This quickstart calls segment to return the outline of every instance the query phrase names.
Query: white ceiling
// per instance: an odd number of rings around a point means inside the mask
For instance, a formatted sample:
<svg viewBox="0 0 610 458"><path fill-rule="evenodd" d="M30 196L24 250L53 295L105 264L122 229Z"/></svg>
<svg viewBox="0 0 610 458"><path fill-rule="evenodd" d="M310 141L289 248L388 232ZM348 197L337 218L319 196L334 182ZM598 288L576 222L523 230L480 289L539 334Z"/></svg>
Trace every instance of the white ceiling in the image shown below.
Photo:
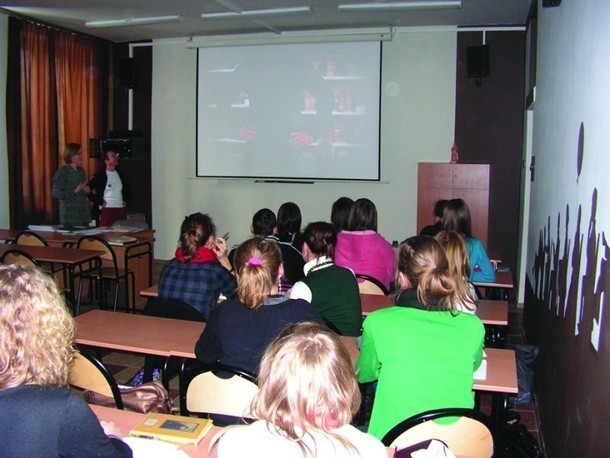
<svg viewBox="0 0 610 458"><path fill-rule="evenodd" d="M462 0L462 6L458 9L402 10L366 12L339 12L337 5L360 3L390 3L384 0L160 0L0 0L0 8L42 21L116 42L136 41L152 39L242 33L273 32L325 29L375 27L444 26L522 26L526 23L531 0ZM308 6L312 9L310 14L249 19L245 18L205 20L200 17L202 13L293 7ZM180 23L95 29L85 27L85 21L165 16L180 15L184 18Z"/></svg>

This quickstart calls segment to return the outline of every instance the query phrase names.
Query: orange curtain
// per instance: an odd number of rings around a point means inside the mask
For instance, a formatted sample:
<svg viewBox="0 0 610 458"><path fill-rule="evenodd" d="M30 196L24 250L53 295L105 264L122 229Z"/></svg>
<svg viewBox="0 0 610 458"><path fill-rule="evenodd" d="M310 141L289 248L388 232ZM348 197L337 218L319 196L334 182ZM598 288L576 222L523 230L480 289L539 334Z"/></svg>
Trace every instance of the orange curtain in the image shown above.
<svg viewBox="0 0 610 458"><path fill-rule="evenodd" d="M22 227L32 223L56 223L58 219L58 204L51 196L52 178L58 167L63 164L62 156L64 145L71 142L80 143L84 151L88 151L88 138L100 138L102 127L100 59L99 44L82 37L22 21L19 37L20 132L18 136L20 142L17 153L9 156L9 167L13 168L13 176L18 175L15 181L21 184L21 190L11 184L11 191L21 193L11 198L11 212L19 215L18 220L12 219L12 224ZM88 177L100 167L97 161L89 160L85 153L83 166Z"/></svg>

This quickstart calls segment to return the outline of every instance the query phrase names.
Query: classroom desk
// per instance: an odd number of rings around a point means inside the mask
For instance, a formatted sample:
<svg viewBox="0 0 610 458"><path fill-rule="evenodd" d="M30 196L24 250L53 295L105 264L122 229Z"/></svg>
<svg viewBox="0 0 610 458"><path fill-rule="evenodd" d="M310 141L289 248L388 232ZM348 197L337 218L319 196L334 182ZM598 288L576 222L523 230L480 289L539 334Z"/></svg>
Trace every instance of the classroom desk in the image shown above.
<svg viewBox="0 0 610 458"><path fill-rule="evenodd" d="M195 359L194 346L205 326L205 323L146 316L99 310L94 310L75 317L78 332L74 341L78 344L129 352L187 359ZM503 395L518 393L515 356L515 351L487 348L487 376L485 380L475 380L474 389ZM342 337L354 361L358 356L357 339L353 337ZM180 395L182 404L184 395L181 389Z"/></svg>
<svg viewBox="0 0 610 458"><path fill-rule="evenodd" d="M75 303L74 284L74 271L77 267L86 262L95 261L99 262L99 256L104 252L93 250L88 250L69 248L48 246L37 246L6 244L0 244L0 258L7 251L15 249L22 251L30 255L39 262L54 263L61 264L66 267L68 274L68 286L73 304Z"/></svg>
<svg viewBox="0 0 610 458"><path fill-rule="evenodd" d="M188 358L195 358L194 347L205 326L205 323L107 311L99 310L93 310L76 317L77 331L75 341L78 344L115 350L167 357L173 356Z"/></svg>
<svg viewBox="0 0 610 458"><path fill-rule="evenodd" d="M505 300L507 299L509 290L514 289L513 277L511 271L495 271L495 282L471 282L477 287L482 287L488 290L486 297L490 299L492 290L500 290L502 299Z"/></svg>
<svg viewBox="0 0 610 458"><path fill-rule="evenodd" d="M127 437L132 429L143 420L145 414L112 408L94 405L89 405L100 421L113 422L120 430L122 436ZM207 457L211 456L208 452L209 445L211 441L218 432L222 431L222 427L214 426L212 428L197 445L189 444L177 444L181 450L191 457Z"/></svg>
<svg viewBox="0 0 610 458"><path fill-rule="evenodd" d="M485 325L502 326L508 326L508 302L504 301L488 300L479 300L478 303L476 314ZM391 297L382 295L364 294L360 294L362 309L362 315L367 316L374 311L388 307L394 304Z"/></svg>
<svg viewBox="0 0 610 458"><path fill-rule="evenodd" d="M100 421L113 422L120 430L123 437L128 436L130 431L143 420L146 414L93 405L89 405ZM197 445L190 444L178 445L188 456L206 458L214 456L216 454L210 454L208 449L211 442L216 435L224 429L222 427L214 426L212 428ZM386 447L388 458L394 457L395 447Z"/></svg>
<svg viewBox="0 0 610 458"><path fill-rule="evenodd" d="M127 268L134 273L134 283L135 291L139 291L146 288L152 284L154 251L154 231L150 229L127 233L121 232L104 232L95 235L107 240L113 236L124 235L128 235L137 239L137 242L124 245L110 245L115 254L119 268ZM45 239L50 247L76 246L80 236L72 233L45 231L33 231ZM16 236L24 230L4 229L0 229L0 240L11 243L15 240ZM136 307L145 305L146 299L136 295L135 302Z"/></svg>

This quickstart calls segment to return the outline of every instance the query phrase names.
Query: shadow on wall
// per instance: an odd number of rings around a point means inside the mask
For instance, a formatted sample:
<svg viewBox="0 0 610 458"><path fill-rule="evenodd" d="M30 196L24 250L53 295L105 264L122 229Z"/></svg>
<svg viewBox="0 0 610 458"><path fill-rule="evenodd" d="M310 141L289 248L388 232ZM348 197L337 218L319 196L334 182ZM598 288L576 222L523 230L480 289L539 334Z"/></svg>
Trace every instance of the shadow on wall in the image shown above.
<svg viewBox="0 0 610 458"><path fill-rule="evenodd" d="M610 251L605 234L597 232L598 190L594 189L591 198L591 214L586 232L582 232L582 205L578 206L574 234L569 236L570 208L566 206L564 222L563 241L561 228L562 214L557 214L556 233L552 239L551 217L540 232L538 245L534 260L532 284L526 299L525 318L529 341L540 346L540 357L536 366L537 394L542 431L549 456L604 456L610 446L610 438L604 427L610 414L610 394L605 385L610 375L610 327L608 311L610 299L606 293L610 286ZM584 132L581 124L577 155L577 171L580 176L583 158Z"/></svg>

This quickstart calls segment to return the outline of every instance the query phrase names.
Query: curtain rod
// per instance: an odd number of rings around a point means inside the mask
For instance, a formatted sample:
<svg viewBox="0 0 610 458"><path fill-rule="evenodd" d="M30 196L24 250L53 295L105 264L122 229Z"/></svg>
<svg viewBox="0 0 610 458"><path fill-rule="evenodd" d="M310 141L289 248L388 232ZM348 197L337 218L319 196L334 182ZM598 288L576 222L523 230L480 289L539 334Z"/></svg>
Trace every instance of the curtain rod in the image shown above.
<svg viewBox="0 0 610 458"><path fill-rule="evenodd" d="M102 38L69 29L59 26L55 24L49 23L20 14L0 6L0 13L3 13L8 16L22 21L52 30L80 37L91 41L95 41L107 44L114 44L113 42Z"/></svg>

